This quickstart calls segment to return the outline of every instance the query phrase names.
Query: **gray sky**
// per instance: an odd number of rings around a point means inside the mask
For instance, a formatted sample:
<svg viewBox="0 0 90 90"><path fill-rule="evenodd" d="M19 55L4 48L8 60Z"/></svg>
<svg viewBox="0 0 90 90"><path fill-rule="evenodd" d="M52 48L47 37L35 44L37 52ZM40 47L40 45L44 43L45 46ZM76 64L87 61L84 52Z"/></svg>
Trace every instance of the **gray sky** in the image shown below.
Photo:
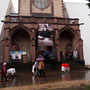
<svg viewBox="0 0 90 90"><path fill-rule="evenodd" d="M62 0L65 2L77 2L84 3L88 1L86 0ZM18 12L18 0L12 0L13 4L15 8L16 12Z"/></svg>

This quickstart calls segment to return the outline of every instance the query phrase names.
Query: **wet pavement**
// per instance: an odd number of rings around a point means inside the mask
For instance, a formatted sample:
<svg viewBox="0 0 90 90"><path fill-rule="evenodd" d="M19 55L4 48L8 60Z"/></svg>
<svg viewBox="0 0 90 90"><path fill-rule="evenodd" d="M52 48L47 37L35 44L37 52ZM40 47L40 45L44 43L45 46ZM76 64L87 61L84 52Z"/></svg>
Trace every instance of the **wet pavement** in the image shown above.
<svg viewBox="0 0 90 90"><path fill-rule="evenodd" d="M10 77L8 77L8 82L0 82L0 88L7 87L16 86L20 86L31 85L44 84L54 82L68 81L73 80L90 80L90 70L84 70L72 71L69 73L65 73L65 74L58 70L59 71L54 71L56 70L52 71L45 71L45 75L47 76L43 77L35 77L31 71L20 72L16 72L16 74L14 78Z"/></svg>

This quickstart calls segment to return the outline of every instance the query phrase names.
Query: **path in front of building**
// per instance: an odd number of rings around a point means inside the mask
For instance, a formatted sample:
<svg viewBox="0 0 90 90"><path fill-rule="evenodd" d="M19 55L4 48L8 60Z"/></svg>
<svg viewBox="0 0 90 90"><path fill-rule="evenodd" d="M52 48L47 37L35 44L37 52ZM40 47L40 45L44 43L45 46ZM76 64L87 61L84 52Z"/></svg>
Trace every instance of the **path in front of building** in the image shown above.
<svg viewBox="0 0 90 90"><path fill-rule="evenodd" d="M39 78L41 77L34 77L33 73L31 71L17 72L16 73L16 74L14 78L8 77L8 82L0 82L0 88L10 87L19 86L35 85L44 84L55 82L69 81L76 80L90 80L90 70L85 70L71 71L70 73L66 73L66 74L61 73L61 71L57 70L58 71L53 70L55 71L45 71L46 76L43 78L44 77Z"/></svg>

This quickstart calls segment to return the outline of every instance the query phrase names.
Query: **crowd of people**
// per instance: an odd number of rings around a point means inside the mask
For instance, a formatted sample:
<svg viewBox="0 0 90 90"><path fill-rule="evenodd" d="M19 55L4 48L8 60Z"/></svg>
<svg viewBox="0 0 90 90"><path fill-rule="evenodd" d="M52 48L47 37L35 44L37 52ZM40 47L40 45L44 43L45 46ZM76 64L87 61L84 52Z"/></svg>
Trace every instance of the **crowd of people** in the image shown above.
<svg viewBox="0 0 90 90"><path fill-rule="evenodd" d="M35 76L45 77L45 72L44 74L45 67L44 62L46 61L44 60L49 60L50 62L50 58L52 62L53 61L54 63L55 57L53 56L54 55L48 52L47 53L45 52L44 54L40 53L41 54L37 57L39 58L36 58L36 60L33 66L32 71L34 73L34 77ZM61 70L63 73L71 71L70 70L70 68L68 63L62 63L61 66ZM47 56L49 57L45 56L45 59L43 55L49 55Z"/></svg>
<svg viewBox="0 0 90 90"><path fill-rule="evenodd" d="M32 72L34 73L34 77L35 76L45 77L45 71L44 73L45 69L45 62L49 62L50 64L54 64L55 62L55 55L53 54L48 51L44 52L45 53L42 52L41 51L36 59L34 65L33 63ZM4 62L2 66L1 67L1 72L0 70L1 77L1 81L2 83L5 78L5 81L9 81L7 79L7 70L6 65L8 65ZM70 67L69 69L69 64L64 63L64 65L62 62L61 67L61 71L65 71L63 72L68 71L69 73Z"/></svg>
<svg viewBox="0 0 90 90"><path fill-rule="evenodd" d="M79 58L78 55L78 51L76 50L69 50L71 51L66 51L64 54L61 50L60 54L61 60L77 60Z"/></svg>
<svg viewBox="0 0 90 90"><path fill-rule="evenodd" d="M2 62L4 63L1 63L0 68L0 72L1 82L6 81L7 82L8 81L7 76L11 76L13 78L16 72L16 69L14 68L7 68L7 66L8 66L6 62Z"/></svg>
<svg viewBox="0 0 90 90"><path fill-rule="evenodd" d="M41 53L36 60L36 61L33 66L32 71L33 72L35 76L45 77L45 73L44 72L45 66L43 60L45 60L43 56L42 55Z"/></svg>
<svg viewBox="0 0 90 90"><path fill-rule="evenodd" d="M55 55L47 50L48 51L42 52L44 51L41 51L36 59L36 61L33 66L32 71L33 72L35 76L45 77L45 75L44 71L45 67L44 63L47 63L48 61L48 63L53 65L55 62ZM34 69L35 69L35 70L34 71Z"/></svg>

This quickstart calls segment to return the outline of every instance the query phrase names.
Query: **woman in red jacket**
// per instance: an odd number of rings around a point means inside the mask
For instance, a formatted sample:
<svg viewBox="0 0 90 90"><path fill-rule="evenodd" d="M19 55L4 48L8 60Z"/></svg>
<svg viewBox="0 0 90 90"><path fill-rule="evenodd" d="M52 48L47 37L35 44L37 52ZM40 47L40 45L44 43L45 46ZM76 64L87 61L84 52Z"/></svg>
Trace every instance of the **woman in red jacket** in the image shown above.
<svg viewBox="0 0 90 90"><path fill-rule="evenodd" d="M1 80L3 83L3 79L4 77L7 82L6 72L7 73L6 67L6 63L3 63L2 67L1 68Z"/></svg>

